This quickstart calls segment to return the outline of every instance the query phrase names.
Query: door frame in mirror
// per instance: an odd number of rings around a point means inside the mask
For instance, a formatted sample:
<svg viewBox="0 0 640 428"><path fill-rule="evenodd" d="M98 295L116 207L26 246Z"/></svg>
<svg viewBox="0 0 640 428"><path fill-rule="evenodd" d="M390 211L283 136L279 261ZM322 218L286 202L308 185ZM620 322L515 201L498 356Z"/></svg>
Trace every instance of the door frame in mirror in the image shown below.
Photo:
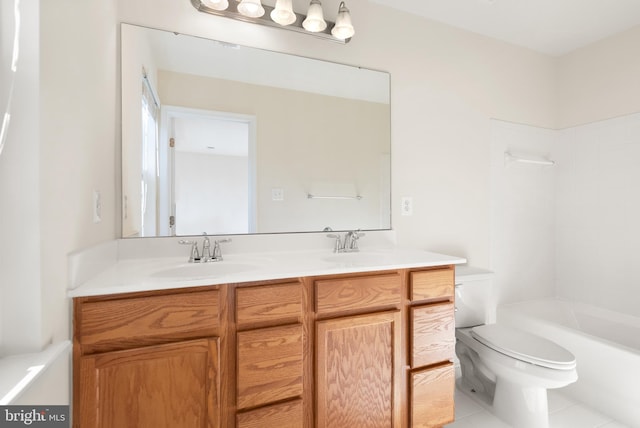
<svg viewBox="0 0 640 428"><path fill-rule="evenodd" d="M174 118L206 119L246 123L248 128L247 151L248 172L247 183L247 197L248 213L246 234L256 233L257 227L257 163L256 159L257 147L256 137L257 117L250 115L240 114L168 105L163 105L161 109L159 157L159 163L167 168L168 174L164 175L160 174L160 188L158 196L159 217L168 221L160 221L156 236L176 236L177 225L181 220L176 214L175 181L175 158L167 154L176 142L169 142L173 139L171 129ZM211 230L204 225L198 230L207 231L211 234L220 234L215 230Z"/></svg>

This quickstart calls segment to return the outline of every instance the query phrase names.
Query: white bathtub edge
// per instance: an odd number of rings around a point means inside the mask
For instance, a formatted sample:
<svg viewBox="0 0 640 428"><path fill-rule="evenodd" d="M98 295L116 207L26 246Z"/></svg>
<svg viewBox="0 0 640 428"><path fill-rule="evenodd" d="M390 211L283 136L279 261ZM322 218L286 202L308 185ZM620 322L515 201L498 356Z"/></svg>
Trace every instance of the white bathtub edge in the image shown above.
<svg viewBox="0 0 640 428"><path fill-rule="evenodd" d="M44 350L34 353L8 356L0 359L0 405L7 405L14 404L29 388L33 386L44 373L61 358L70 354L71 348L71 340L67 340L48 345ZM53 404L51 403L39 403L42 404Z"/></svg>

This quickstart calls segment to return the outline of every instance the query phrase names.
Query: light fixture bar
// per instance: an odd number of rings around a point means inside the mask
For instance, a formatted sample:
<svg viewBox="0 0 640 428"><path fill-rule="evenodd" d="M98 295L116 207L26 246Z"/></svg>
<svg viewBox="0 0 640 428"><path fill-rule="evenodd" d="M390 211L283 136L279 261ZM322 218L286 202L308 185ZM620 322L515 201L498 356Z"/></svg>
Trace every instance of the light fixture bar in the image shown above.
<svg viewBox="0 0 640 428"><path fill-rule="evenodd" d="M263 16L258 18L251 18L243 15L238 12L237 7L239 3L235 0L229 1L229 7L225 10L216 10L209 7L201 0L191 0L192 5L199 11L205 13L229 18L240 21L268 26L274 28L289 30L342 44L348 43L350 38L343 40L336 38L330 33L335 24L327 20L327 26L325 30L320 32L311 32L304 29L301 23L305 20L306 16L295 12L296 20L290 25L283 26L271 20L270 15L274 8L268 5L263 5L265 12Z"/></svg>

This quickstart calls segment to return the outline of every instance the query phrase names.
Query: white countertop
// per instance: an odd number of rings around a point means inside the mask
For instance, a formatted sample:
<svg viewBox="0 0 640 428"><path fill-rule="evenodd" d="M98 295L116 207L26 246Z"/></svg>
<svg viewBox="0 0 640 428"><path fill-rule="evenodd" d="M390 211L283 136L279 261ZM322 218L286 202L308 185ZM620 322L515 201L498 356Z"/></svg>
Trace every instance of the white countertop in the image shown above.
<svg viewBox="0 0 640 428"><path fill-rule="evenodd" d="M187 257L164 257L129 259L120 260L68 291L68 297L91 296L210 285L325 275L426 267L465 263L466 259L426 251L392 248L394 249L369 249L356 253L344 253L336 254L326 250L291 251L229 254L224 256L224 261L204 263L187 263Z"/></svg>

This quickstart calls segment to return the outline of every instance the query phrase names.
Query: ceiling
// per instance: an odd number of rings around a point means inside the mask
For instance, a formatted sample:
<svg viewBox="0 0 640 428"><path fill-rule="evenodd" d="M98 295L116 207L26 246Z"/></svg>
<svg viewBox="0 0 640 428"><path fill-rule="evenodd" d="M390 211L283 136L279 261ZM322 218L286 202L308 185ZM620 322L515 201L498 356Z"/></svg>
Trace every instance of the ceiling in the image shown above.
<svg viewBox="0 0 640 428"><path fill-rule="evenodd" d="M559 56L640 24L640 0L368 0L376 3L424 17L554 56Z"/></svg>

